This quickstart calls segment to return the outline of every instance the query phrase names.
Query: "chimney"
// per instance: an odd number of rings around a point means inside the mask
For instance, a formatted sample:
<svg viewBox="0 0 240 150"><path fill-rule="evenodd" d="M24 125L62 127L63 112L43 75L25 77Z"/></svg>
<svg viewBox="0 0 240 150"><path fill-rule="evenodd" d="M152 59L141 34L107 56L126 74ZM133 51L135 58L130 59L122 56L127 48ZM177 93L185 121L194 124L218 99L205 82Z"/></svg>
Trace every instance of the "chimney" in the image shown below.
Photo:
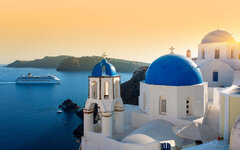
<svg viewBox="0 0 240 150"><path fill-rule="evenodd" d="M189 48L186 53L186 57L191 58L191 50Z"/></svg>

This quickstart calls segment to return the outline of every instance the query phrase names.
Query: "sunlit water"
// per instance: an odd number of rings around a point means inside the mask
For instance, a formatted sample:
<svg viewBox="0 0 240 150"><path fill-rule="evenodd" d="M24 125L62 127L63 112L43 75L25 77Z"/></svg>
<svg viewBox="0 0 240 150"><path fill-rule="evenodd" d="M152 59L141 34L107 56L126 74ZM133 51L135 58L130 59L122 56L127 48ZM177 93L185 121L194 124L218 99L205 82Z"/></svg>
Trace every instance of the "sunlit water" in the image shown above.
<svg viewBox="0 0 240 150"><path fill-rule="evenodd" d="M0 66L0 150L73 150L77 150L79 146L72 134L73 130L83 121L73 113L67 113L57 114L58 107L65 99L70 98L79 105L83 106L84 103L87 97L88 85L88 76L92 73L88 72L58 72L54 69L17 68L9 68ZM56 76L61 79L61 84L45 85L15 85L15 79L20 76L31 72L34 75L44 75L51 74ZM132 74L130 73L120 73L122 83L130 79Z"/></svg>

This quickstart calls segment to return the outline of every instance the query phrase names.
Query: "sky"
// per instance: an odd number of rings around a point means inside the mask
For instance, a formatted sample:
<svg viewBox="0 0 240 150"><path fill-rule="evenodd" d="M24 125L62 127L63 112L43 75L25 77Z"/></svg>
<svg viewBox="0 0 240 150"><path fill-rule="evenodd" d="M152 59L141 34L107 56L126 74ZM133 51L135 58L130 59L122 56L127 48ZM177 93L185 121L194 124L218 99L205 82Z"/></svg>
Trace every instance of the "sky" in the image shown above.
<svg viewBox="0 0 240 150"><path fill-rule="evenodd" d="M191 50L193 56L197 56L198 45L207 33L218 28L232 33L235 37L240 39L240 0L83 0L0 0L0 64L6 64L16 60L29 60L39 58L46 56L69 55L77 57L84 56L101 55L104 51L110 58L117 58L147 62L152 62L161 55L168 54L171 46L175 47L174 53L185 55L187 49Z"/></svg>

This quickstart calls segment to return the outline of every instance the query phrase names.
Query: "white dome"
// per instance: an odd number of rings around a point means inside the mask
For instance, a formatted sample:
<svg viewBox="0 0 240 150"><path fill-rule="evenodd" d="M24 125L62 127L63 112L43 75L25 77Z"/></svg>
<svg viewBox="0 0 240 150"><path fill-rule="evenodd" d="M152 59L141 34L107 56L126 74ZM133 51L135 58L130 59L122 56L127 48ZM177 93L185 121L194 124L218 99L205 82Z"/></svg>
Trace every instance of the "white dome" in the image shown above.
<svg viewBox="0 0 240 150"><path fill-rule="evenodd" d="M209 33L202 39L201 44L210 43L215 43L228 42L232 42L236 43L236 41L233 36L229 33L223 30L215 30Z"/></svg>

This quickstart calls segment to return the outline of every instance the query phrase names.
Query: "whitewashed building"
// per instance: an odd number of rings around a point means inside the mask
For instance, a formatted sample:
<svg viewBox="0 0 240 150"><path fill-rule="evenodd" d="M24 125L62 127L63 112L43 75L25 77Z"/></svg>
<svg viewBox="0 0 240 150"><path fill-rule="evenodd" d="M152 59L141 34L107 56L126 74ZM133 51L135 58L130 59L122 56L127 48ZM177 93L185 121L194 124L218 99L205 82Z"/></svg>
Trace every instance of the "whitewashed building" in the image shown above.
<svg viewBox="0 0 240 150"><path fill-rule="evenodd" d="M180 147L187 144L186 139L176 136L172 129L176 125L181 125L203 117L208 109L207 104L208 96L207 83L203 82L201 73L197 65L187 57L171 53L171 54L160 57L152 63L147 71L145 81L140 83L140 87L139 106L127 105L123 105L120 93L120 76L118 76L113 65L109 63L104 59L94 67L92 74L89 78L89 96L86 102L84 110L84 134L80 148L83 150L109 150L113 149L118 150L145 150L149 149L154 150L161 150L161 143L167 142L171 144L171 147ZM98 112L101 119L95 125L93 122L93 114L94 104L98 104ZM101 67L105 66L106 73L104 75Z"/></svg>
<svg viewBox="0 0 240 150"><path fill-rule="evenodd" d="M147 121L158 119L163 119L168 121L174 124L179 124L183 123L186 119L199 117L203 117L207 108L208 94L207 87L207 83L202 82L202 76L200 71L197 65L189 59L183 56L174 54L170 54L161 57L154 61L150 66L146 74L145 81L140 83L140 88L139 105L144 114L148 119ZM140 118L136 118L136 122L140 122L137 120ZM136 116L140 115L141 114L136 114ZM140 121L144 123L143 120Z"/></svg>
<svg viewBox="0 0 240 150"><path fill-rule="evenodd" d="M240 47L232 35L225 31L221 30L216 30L209 33L203 38L198 50L198 58L193 61L191 59L191 53L189 49L187 52L187 57L179 55L173 54L173 47L171 54L165 55L160 57L151 64L146 73L145 81L140 82L139 106L127 105L123 105L120 93L120 76L118 76L113 65L107 62L105 58L93 68L92 76L89 76L89 93L84 110L84 134L80 148L80 150L151 150L161 150L161 143L168 143L173 147L178 148L190 144L189 141L176 135L173 130L173 126L179 126L191 123L200 120L214 132L220 136L223 136L227 142L232 121L231 116L236 117L239 113L239 102L235 97L231 98L224 92L224 88L236 84L240 84ZM98 107L98 112L100 119L94 125L93 114L95 103ZM229 119L227 118L228 114L232 114Z"/></svg>
<svg viewBox="0 0 240 150"><path fill-rule="evenodd" d="M236 79L239 79L240 59L240 46L231 34L223 30L214 30L206 35L202 40L198 48L198 57L196 61L196 64L200 66L200 69L202 73L204 82L208 82L208 87L227 87L232 85L233 84L239 84L239 81Z"/></svg>

